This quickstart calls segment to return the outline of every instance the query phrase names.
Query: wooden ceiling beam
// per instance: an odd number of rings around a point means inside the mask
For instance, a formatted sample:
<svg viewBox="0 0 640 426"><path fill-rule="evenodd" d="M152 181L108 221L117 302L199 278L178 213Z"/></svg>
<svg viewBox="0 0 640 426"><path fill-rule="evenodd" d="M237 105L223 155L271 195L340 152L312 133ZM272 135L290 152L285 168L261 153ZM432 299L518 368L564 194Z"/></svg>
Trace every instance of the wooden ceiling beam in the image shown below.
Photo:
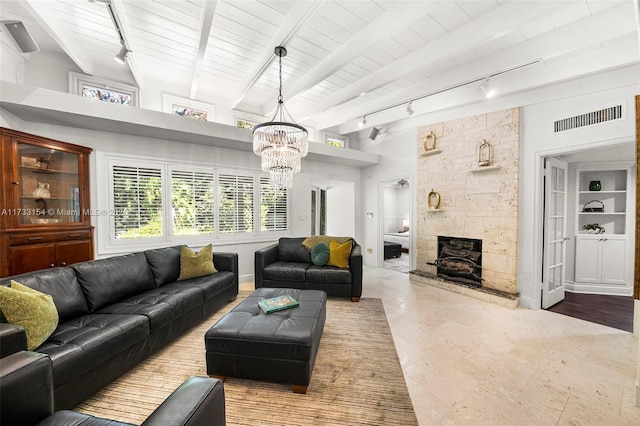
<svg viewBox="0 0 640 426"><path fill-rule="evenodd" d="M273 50L277 46L287 46L290 42L304 26L320 7L325 0L315 0L309 1L296 2L277 31L272 38L260 57L256 58L255 65L245 76L236 95L231 98L235 100L230 105L230 109L234 109L242 102L249 91L267 70L276 57Z"/></svg>
<svg viewBox="0 0 640 426"><path fill-rule="evenodd" d="M215 14L215 10L217 5L217 0L205 1L200 21L199 38L199 43L192 78L190 94L190 99L195 99L198 87L204 59L206 53L211 32L213 18Z"/></svg>
<svg viewBox="0 0 640 426"><path fill-rule="evenodd" d="M388 65L327 97L311 106L303 107L292 112L301 122L358 97L362 93L368 93L424 67L462 52L467 51L516 29L525 23L559 8L571 7L574 2L544 2L528 3L528 8L523 8L519 2L510 2L437 39L393 62Z"/></svg>
<svg viewBox="0 0 640 426"><path fill-rule="evenodd" d="M63 23L58 17L50 2L34 0L26 0L22 3L25 9L52 38L63 50L67 55L80 69L83 73L93 75L93 61L90 56L90 53L85 51L76 41L69 31L64 27Z"/></svg>

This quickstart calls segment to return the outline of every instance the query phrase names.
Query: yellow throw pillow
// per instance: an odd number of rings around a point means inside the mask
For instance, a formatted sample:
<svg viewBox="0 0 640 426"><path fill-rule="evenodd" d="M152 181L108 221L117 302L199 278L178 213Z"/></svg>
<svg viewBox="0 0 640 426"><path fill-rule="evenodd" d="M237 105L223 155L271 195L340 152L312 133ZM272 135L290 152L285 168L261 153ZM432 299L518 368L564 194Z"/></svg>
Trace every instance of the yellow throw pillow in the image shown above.
<svg viewBox="0 0 640 426"><path fill-rule="evenodd" d="M27 350L34 350L44 342L55 330L58 324L59 316L51 295L45 294L12 280L9 287L0 285L0 308L9 323L15 325L22 326L25 330L27 338Z"/></svg>
<svg viewBox="0 0 640 426"><path fill-rule="evenodd" d="M218 271L214 267L212 252L212 246L210 243L208 246L204 247L197 253L196 253L188 247L184 246L181 248L180 269L180 273L179 280L182 280L199 277L212 274Z"/></svg>
<svg viewBox="0 0 640 426"><path fill-rule="evenodd" d="M302 243L303 247L304 246L310 251L319 243L324 243L328 245L330 244L330 241L334 240L338 243L341 244L347 241L351 241L353 237L340 237L321 235L314 235L305 238Z"/></svg>
<svg viewBox="0 0 640 426"><path fill-rule="evenodd" d="M345 242L341 244L332 239L329 246L330 249L329 258L327 265L334 266L340 268L349 268L349 261L351 250L352 243L351 240Z"/></svg>

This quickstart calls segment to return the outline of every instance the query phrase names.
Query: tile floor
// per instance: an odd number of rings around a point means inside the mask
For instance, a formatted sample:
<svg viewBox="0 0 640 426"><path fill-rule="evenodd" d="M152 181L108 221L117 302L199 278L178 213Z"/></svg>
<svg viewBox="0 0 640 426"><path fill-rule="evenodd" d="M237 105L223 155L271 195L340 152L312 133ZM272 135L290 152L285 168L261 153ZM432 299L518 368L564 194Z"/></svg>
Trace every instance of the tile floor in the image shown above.
<svg viewBox="0 0 640 426"><path fill-rule="evenodd" d="M634 406L634 393L638 344L637 339L630 333L543 310L509 309L424 284L410 282L407 274L391 270L364 267L363 297L378 297L382 299L418 419L421 425L640 425L640 408Z"/></svg>
<svg viewBox="0 0 640 426"><path fill-rule="evenodd" d="M630 333L543 310L509 309L445 290L418 283L410 283L408 274L387 269L365 267L363 274L363 297L377 297L382 299L417 417L420 425L569 425L573 426L590 425L605 426L640 425L640 408L634 406L634 394L638 340ZM241 290L253 290L253 283L241 284Z"/></svg>

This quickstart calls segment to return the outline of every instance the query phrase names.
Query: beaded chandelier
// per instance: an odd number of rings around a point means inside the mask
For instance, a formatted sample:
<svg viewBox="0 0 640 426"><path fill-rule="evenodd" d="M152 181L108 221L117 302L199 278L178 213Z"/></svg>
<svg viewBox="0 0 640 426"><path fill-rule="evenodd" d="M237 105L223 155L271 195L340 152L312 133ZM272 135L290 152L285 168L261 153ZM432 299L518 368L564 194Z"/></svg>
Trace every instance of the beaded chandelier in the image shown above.
<svg viewBox="0 0 640 426"><path fill-rule="evenodd" d="M308 133L305 128L295 123L284 106L282 94L282 57L287 55L286 47L278 46L273 50L279 59L279 92L277 109L271 121L256 125L253 130L253 152L261 157L262 170L269 173L272 185L279 189L293 187L293 174L300 171L301 158L308 154ZM285 119L289 117L289 122Z"/></svg>

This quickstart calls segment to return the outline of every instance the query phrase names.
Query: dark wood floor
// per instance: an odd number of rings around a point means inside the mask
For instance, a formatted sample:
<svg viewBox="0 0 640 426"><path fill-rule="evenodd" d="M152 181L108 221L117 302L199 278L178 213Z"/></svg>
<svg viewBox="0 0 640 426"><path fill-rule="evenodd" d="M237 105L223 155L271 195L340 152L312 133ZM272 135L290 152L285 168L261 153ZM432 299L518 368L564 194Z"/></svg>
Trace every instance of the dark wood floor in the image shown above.
<svg viewBox="0 0 640 426"><path fill-rule="evenodd" d="M633 321L634 299L630 296L612 296L588 294L574 293L566 292L564 300L547 309L554 312L615 328L630 332L633 332Z"/></svg>

